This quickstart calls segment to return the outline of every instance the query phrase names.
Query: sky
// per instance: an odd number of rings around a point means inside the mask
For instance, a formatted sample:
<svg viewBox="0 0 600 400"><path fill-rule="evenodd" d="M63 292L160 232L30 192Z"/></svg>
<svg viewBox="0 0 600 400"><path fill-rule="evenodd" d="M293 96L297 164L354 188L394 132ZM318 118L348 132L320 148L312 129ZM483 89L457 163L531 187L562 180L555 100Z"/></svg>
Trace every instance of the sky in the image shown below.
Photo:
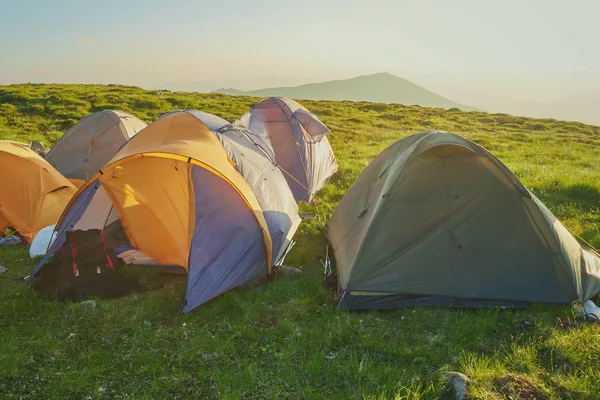
<svg viewBox="0 0 600 400"><path fill-rule="evenodd" d="M112 0L92 1L70 0L0 0L0 84L29 82L80 83L117 83L144 87L208 91L223 87L246 89L291 85L345 78L385 71L400 76L456 101L478 107L509 101L522 102L563 102L597 98L600 91L600 0L306 0L300 1L272 0Z"/></svg>

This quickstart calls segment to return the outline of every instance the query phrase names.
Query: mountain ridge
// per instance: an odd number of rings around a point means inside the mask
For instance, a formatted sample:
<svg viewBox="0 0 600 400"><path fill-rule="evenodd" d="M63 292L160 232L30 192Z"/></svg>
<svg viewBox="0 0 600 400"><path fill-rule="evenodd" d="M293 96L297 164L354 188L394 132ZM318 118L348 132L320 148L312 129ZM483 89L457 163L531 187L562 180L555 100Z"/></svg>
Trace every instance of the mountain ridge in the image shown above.
<svg viewBox="0 0 600 400"><path fill-rule="evenodd" d="M386 72L359 76L352 78L305 84L297 86L276 87L245 91L232 88L224 88L218 89L212 92L231 95L241 95L258 97L279 96L305 100L362 101L385 103L395 103L409 105L417 105L426 107L445 108L458 108L465 111L475 111L475 108L461 104L437 94L408 80Z"/></svg>

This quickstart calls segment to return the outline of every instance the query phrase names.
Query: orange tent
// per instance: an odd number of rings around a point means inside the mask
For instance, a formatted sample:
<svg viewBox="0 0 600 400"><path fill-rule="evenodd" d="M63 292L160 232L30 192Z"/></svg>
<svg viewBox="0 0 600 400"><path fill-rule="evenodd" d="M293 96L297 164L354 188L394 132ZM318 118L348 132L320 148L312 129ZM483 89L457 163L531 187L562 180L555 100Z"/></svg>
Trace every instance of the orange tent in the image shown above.
<svg viewBox="0 0 600 400"><path fill-rule="evenodd" d="M0 205L0 228L13 227L30 243L38 231L45 227L56 223L71 198L77 191L76 187L47 162L27 146L20 143L8 141L0 141Z"/></svg>
<svg viewBox="0 0 600 400"><path fill-rule="evenodd" d="M186 312L229 290L265 276L270 272L272 264L272 240L263 210L251 187L236 169L215 133L197 117L191 113L179 111L163 116L136 135L100 170L82 186L67 207L56 227L56 240L30 276L34 276L65 242L67 231L98 229L103 230L119 218L128 239L128 245L144 253L145 258L165 267L179 266L187 271Z"/></svg>
<svg viewBox="0 0 600 400"><path fill-rule="evenodd" d="M9 223L7 219L0 213L0 236L1 236L9 225Z"/></svg>

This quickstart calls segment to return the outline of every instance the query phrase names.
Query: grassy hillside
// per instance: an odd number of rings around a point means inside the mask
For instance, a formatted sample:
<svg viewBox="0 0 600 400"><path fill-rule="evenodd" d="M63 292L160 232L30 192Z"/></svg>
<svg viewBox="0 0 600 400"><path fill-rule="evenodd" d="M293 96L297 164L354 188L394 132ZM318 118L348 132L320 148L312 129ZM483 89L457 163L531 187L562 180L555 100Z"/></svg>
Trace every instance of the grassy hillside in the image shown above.
<svg viewBox="0 0 600 400"><path fill-rule="evenodd" d="M279 96L301 99L322 100L337 100L366 101L386 103L398 103L402 104L444 108L458 108L470 111L475 109L457 103L441 96L400 77L385 72L348 79L307 84L293 87L279 87L247 91L242 91L234 89L220 89L215 92L233 95L243 95L260 97Z"/></svg>
<svg viewBox="0 0 600 400"><path fill-rule="evenodd" d="M246 399L366 398L371 399L434 399L447 394L444 371L460 371L471 377L471 398L497 399L520 398L600 398L600 331L597 325L575 322L571 308L536 305L524 310L492 310L408 309L383 312L345 312L336 310L334 293L322 286L319 258L324 256L326 241L321 231L330 213L363 168L386 146L409 134L437 129L458 133L481 144L501 159L561 220L596 247L600 247L600 128L574 123L513 117L506 115L358 102L304 101L304 105L319 116L332 130L331 140L341 170L322 191L316 204L302 206L303 211L314 211L318 217L301 225L296 246L285 263L302 267L306 273L296 278L276 278L270 283L230 292L185 315L180 313L184 302L185 277L168 277L159 288L113 300L98 300L94 310L75 303L43 301L21 280L33 267L24 248L0 248L0 263L10 270L0 277L0 398L79 399L221 398ZM49 146L65 129L90 112L111 108L130 112L149 122L169 110L193 108L213 113L233 121L255 103L257 98L146 91L134 87L78 85L17 85L0 88L0 138L23 141L42 140Z"/></svg>

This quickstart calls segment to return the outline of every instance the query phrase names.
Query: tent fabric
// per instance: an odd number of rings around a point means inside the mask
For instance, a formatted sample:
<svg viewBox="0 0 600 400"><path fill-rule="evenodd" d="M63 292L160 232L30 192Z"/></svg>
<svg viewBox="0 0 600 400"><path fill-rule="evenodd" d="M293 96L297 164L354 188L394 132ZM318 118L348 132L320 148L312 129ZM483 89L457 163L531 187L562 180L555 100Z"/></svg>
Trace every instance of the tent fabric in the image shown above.
<svg viewBox="0 0 600 400"><path fill-rule="evenodd" d="M331 176L337 171L337 165L332 149L326 136L329 130L316 116L294 101L290 99L279 97L270 97L259 102L235 124L246 128L268 146L279 166L284 171L284 175L296 200L301 201L310 201L313 195L323 187Z"/></svg>
<svg viewBox="0 0 600 400"><path fill-rule="evenodd" d="M4 171L0 175L0 225L13 226L30 244L38 232L45 227L55 224L66 206L77 190L73 185L54 168L26 145L9 141L0 141L0 171Z"/></svg>
<svg viewBox="0 0 600 400"><path fill-rule="evenodd" d="M146 254L138 250L128 250L118 254L117 256L122 259L124 263L128 264L139 265L154 265L159 263Z"/></svg>
<svg viewBox="0 0 600 400"><path fill-rule="evenodd" d="M56 225L50 225L40 230L35 236L31 243L29 250L29 254L31 259L42 257L45 255L52 242L54 241L56 237L55 231Z"/></svg>
<svg viewBox="0 0 600 400"><path fill-rule="evenodd" d="M301 221L298 212L298 206L287 184L283 174L262 149L252 142L252 133L242 128L229 126L219 130L218 136L226 152L236 166L236 168L252 189L260 204L270 232L273 244L273 258L275 263L282 262L282 258L296 231Z"/></svg>
<svg viewBox="0 0 600 400"><path fill-rule="evenodd" d="M263 242L263 233L240 196L236 196L233 188L224 181L208 171L193 165L192 175L195 195L196 209L202 211L197 214L190 255L190 265L195 266L188 271L188 277L185 312L190 310L224 292L267 275L267 259ZM211 281L210 285L203 284Z"/></svg>
<svg viewBox="0 0 600 400"><path fill-rule="evenodd" d="M87 181L110 160L127 141L141 130L146 127L146 123L134 116L124 112L112 110L104 110L86 116L69 129L53 146L47 155L45 159L67 178Z"/></svg>
<svg viewBox="0 0 600 400"><path fill-rule="evenodd" d="M5 231L9 226L10 225L8 220L1 212L0 214L0 238L4 233Z"/></svg>
<svg viewBox="0 0 600 400"><path fill-rule="evenodd" d="M449 133L431 132L408 137L388 147L367 167L348 191L327 223L327 230L337 263L341 308L390 308L414 305L445 305L488 306L537 302L568 304L576 300L586 301L600 292L600 259L582 246L536 197L531 194L499 160L474 142Z"/></svg>
<svg viewBox="0 0 600 400"><path fill-rule="evenodd" d="M270 234L259 203L243 177L236 171L215 134L197 118L185 112L177 112L159 119L133 138L94 176L82 187L66 209L57 226L57 240L32 275L41 269L51 254L57 251L64 242L65 232L74 229L103 229L118 216L132 245L159 263L184 267L188 272L187 302L184 311L188 311L224 291L270 272L272 249Z"/></svg>
<svg viewBox="0 0 600 400"><path fill-rule="evenodd" d="M221 128L230 124L231 123L224 119L213 114L196 110L175 110L164 115L160 118L181 112L186 112L191 114L197 118L201 121L212 131L216 131Z"/></svg>
<svg viewBox="0 0 600 400"><path fill-rule="evenodd" d="M186 162L155 157L137 159L112 168L100 177L100 181L113 203L117 207L122 225L135 246L140 249L149 249L144 251L162 263L180 265L186 267L190 248L195 210L191 205L193 194L190 185L191 165Z"/></svg>
<svg viewBox="0 0 600 400"><path fill-rule="evenodd" d="M254 134L245 128L233 126L226 121L209 113L192 110L186 110L185 112L195 117L204 123L215 128L214 132L236 169L249 186L259 202L269 230L272 242L273 260L275 264L280 262L301 221L298 212L298 206L286 182L284 175L275 164L274 157L264 142L253 142Z"/></svg>
<svg viewBox="0 0 600 400"><path fill-rule="evenodd" d="M69 180L74 186L78 188L82 186L85 182L84 180L80 179L69 179Z"/></svg>
<svg viewBox="0 0 600 400"><path fill-rule="evenodd" d="M64 244L66 240L66 232L77 229L83 230L94 229L101 229L105 226L104 221L110 213L111 203L100 184L99 179L89 180L84 186L83 185L73 197L60 217L56 226L56 238L49 248L46 254L38 264L32 273L28 278L32 279L49 260ZM95 201L97 194L104 192L105 199L102 199L101 203L108 203L100 205L107 210L105 214L100 213L97 208L93 209L88 208L91 203ZM95 214L95 218L87 218L95 223L82 227L77 225L81 221L87 212L88 215Z"/></svg>

